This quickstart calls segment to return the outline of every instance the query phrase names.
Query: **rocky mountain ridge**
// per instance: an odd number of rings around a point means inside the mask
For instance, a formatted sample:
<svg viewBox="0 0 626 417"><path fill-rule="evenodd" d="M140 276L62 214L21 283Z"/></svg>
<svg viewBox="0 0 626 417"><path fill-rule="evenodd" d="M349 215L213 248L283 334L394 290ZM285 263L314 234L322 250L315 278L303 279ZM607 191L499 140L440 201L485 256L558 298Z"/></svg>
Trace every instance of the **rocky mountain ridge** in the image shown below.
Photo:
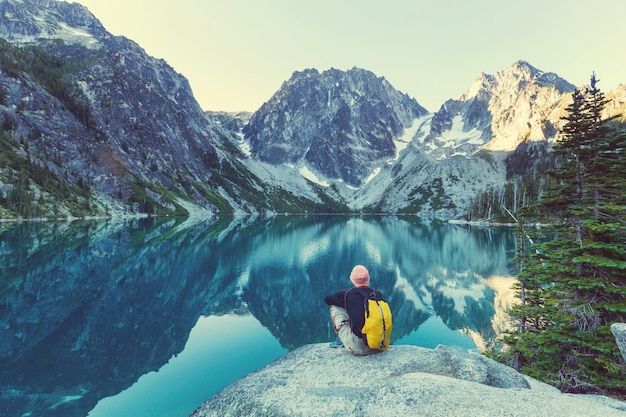
<svg viewBox="0 0 626 417"><path fill-rule="evenodd" d="M297 71L256 113L235 115L202 111L183 75L176 73L165 61L152 58L137 44L125 38L109 34L96 17L80 4L51 0L5 0L0 3L0 36L8 41L2 45L0 81L0 120L6 157L0 171L3 217L64 217L97 215L144 214L327 212L363 212L406 213L446 219L464 216L476 195L488 189L502 188L507 181L507 156L521 144L553 142L562 123L560 119L573 86L555 74L540 71L522 60L493 75L481 74L465 95L445 103L431 114L414 99L394 89L387 80L363 69ZM606 95L612 99L608 109L623 110L626 90L619 89Z"/></svg>
<svg viewBox="0 0 626 417"><path fill-rule="evenodd" d="M365 144L358 142L366 135L356 134L350 125L342 126L337 120L342 116L337 105L331 109L331 96L341 83L329 81L338 79L338 71L333 69L320 73L316 70L298 72L256 113L242 130L240 143L262 162L297 176L304 176L333 192L353 210L416 214L445 218L463 215L474 197L486 189L504 188L510 169L505 158L521 146L540 142L547 146L555 141L562 123L561 117L574 86L556 75L538 70L525 61L519 61L494 75L481 74L467 92L456 100L447 100L436 113L428 113L420 106L407 108L407 102L391 99L399 94L388 95L387 102L404 104L401 110L388 103L386 108L403 115L402 130L387 129L387 135ZM372 73L355 68L342 74L350 88L340 94L351 99L352 120L358 121L365 113L354 97L361 97L361 89L353 86ZM316 151L312 138L322 129L325 133L324 138L332 138L332 146L324 145L326 164L317 163L307 156ZM383 110L370 120L384 127L391 126ZM386 153L368 158L362 150L365 145L376 151L388 146ZM340 175L333 167L337 160L345 165L345 175ZM379 83L379 90L385 79L370 82L370 86ZM349 157L357 149L361 160ZM359 167L359 181L355 182L354 173ZM290 184L286 182L281 185L289 190ZM286 139L282 132L289 132L290 138ZM374 101L371 93L365 101ZM360 139L350 141L350 135Z"/></svg>
<svg viewBox="0 0 626 417"><path fill-rule="evenodd" d="M494 75L480 74L468 91L457 100L448 100L435 115L430 129L423 142L435 157L440 158L451 154L471 155L479 149L511 152L524 140L536 141L553 139L558 130L554 125L562 114L561 100L576 87L553 73L545 73L535 68L525 61L519 61Z"/></svg>
<svg viewBox="0 0 626 417"><path fill-rule="evenodd" d="M148 56L140 46L125 38L110 35L87 9L76 3L40 0L6 0L0 4L0 35L11 43L2 44L2 57L0 117L6 149L12 160L2 171L3 199L20 203L30 198L37 209L30 217L138 214L168 214L254 212L273 208L268 200L276 193L284 205L303 205L301 199L270 189L246 169L230 139L231 133L206 117L192 94L188 81L165 62ZM24 207L19 210L6 210L1 217L29 217ZM55 195L58 188L69 189L76 198ZM46 181L36 179L32 169L43 170ZM29 175L29 185L17 185L20 175Z"/></svg>
<svg viewBox="0 0 626 417"><path fill-rule="evenodd" d="M414 100L396 90L383 78L379 78L369 71L354 68L346 72L334 69L320 73L314 69L294 73L290 80L286 81L276 94L257 111L243 130L245 137L250 143L253 157L273 165L286 164L300 168L304 165L334 181L343 181L348 185L358 189L371 173L371 167L396 157L397 146L394 142L412 125L414 119L427 115L427 111Z"/></svg>

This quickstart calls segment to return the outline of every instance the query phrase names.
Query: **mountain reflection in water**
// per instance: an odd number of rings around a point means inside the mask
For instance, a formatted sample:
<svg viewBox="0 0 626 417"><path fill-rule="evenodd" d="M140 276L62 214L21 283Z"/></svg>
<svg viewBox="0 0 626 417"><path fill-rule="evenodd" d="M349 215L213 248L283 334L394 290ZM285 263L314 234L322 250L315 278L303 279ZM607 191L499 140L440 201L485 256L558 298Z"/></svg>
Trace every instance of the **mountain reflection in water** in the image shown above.
<svg viewBox="0 0 626 417"><path fill-rule="evenodd" d="M508 322L503 310L512 300L510 258L514 255L515 241L511 230L419 223L414 217L281 216L269 219L220 217L204 220L162 218L123 220L0 224L0 416L44 415L48 416L125 415L185 415L235 379L304 344L329 341L333 337L323 296L349 286L348 275L353 265L361 263L369 268L373 286L384 293L395 315L392 342L434 347L440 342L461 348L488 348ZM146 405L143 411L132 410L132 402Z"/></svg>

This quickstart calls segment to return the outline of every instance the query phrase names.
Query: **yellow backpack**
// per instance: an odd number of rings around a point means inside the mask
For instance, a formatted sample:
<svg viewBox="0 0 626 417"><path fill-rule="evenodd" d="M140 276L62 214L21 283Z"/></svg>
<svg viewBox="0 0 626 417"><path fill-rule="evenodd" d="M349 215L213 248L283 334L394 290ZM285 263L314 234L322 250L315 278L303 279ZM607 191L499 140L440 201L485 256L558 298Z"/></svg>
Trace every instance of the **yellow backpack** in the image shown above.
<svg viewBox="0 0 626 417"><path fill-rule="evenodd" d="M364 341L370 348L385 351L389 348L390 342L390 337L392 329L392 314L388 303L379 296L374 289L368 290L355 288L364 299L365 323L362 329L363 337Z"/></svg>

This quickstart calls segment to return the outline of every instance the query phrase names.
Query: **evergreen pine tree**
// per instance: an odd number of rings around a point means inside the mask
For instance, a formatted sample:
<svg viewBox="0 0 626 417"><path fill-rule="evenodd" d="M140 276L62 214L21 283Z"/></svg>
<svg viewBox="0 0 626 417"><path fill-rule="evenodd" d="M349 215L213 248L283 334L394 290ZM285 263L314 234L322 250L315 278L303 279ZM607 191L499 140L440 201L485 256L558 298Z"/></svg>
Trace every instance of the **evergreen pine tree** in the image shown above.
<svg viewBox="0 0 626 417"><path fill-rule="evenodd" d="M522 254L524 269L519 273L524 302L511 311L525 323L504 339L513 348L503 359L510 361L520 370L570 392L624 392L626 385L626 370L609 327L614 322L626 322L626 180L626 133L613 127L610 120L601 117L606 100L597 86L598 81L593 74L590 87L584 94L579 89L574 92L568 111L561 141L556 144L554 150L558 163L552 171L553 185L542 197L539 206L548 216L551 225L544 230L544 241L536 249Z"/></svg>

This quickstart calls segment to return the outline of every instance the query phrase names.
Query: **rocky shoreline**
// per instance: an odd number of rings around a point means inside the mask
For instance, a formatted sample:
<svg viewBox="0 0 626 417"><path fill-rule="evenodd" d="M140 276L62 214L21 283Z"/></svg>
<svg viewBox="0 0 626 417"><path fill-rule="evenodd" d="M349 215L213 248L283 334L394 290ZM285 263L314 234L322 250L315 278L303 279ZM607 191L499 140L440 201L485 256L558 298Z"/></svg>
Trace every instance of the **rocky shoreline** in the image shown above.
<svg viewBox="0 0 626 417"><path fill-rule="evenodd" d="M193 412L190 417L229 416L362 416L459 416L486 417L503 416L512 417L580 416L601 415L605 417L626 416L626 403L605 396L563 394L553 387L523 375L508 367L479 354L460 352L445 346L430 349L407 345L394 345L385 353L357 358L344 349L329 349L327 344L313 344L298 348L269 365L233 383Z"/></svg>

